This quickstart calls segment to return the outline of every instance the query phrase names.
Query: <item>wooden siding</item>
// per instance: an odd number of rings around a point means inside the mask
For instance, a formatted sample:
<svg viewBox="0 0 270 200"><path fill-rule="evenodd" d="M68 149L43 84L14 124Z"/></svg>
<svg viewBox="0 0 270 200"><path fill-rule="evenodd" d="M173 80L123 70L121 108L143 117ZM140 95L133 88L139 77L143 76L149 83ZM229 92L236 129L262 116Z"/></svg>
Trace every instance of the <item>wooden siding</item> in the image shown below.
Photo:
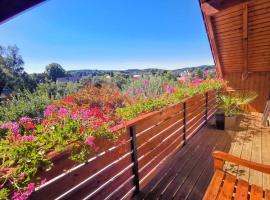
<svg viewBox="0 0 270 200"><path fill-rule="evenodd" d="M270 95L270 10L270 0L232 0L228 1L214 0L200 0L202 10L206 27L210 41L211 47L217 68L218 72L223 78L229 82L229 86L233 89L248 90L253 90L258 93L259 96L254 103L244 108L248 111L263 112L267 97ZM225 6L226 2L231 2L231 6Z"/></svg>
<svg viewBox="0 0 270 200"><path fill-rule="evenodd" d="M246 110L252 112L263 112L265 107L267 98L270 94L270 72L253 72L244 80L241 79L242 74L240 73L232 73L226 74L225 78L228 82L228 85L234 89L245 90L251 90L257 92L258 96L258 97L254 102L249 105L245 107Z"/></svg>
<svg viewBox="0 0 270 200"><path fill-rule="evenodd" d="M207 24L211 23L214 34L214 38L218 51L219 62L221 63L221 67L225 74L235 72L243 72L247 69L247 72L270 71L270 0L254 0L247 3L238 5L215 14L211 16L207 16L205 19L209 21ZM211 35L210 28L208 28L208 34ZM212 43L212 49L216 48ZM214 55L215 60L218 57Z"/></svg>

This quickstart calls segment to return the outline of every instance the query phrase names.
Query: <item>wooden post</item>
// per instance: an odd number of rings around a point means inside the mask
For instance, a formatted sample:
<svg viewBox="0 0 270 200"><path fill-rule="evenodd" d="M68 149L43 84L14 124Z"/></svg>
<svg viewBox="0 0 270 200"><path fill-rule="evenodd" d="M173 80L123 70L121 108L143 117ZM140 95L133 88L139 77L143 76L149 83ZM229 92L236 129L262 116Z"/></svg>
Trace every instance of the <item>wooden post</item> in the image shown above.
<svg viewBox="0 0 270 200"><path fill-rule="evenodd" d="M132 154L133 170L134 178L133 180L135 188L135 194L138 194L140 192L139 177L138 160L137 147L136 128L135 126L131 126L129 129L131 138L131 144Z"/></svg>
<svg viewBox="0 0 270 200"><path fill-rule="evenodd" d="M205 95L205 123L207 123L208 117L208 92L206 92Z"/></svg>
<svg viewBox="0 0 270 200"><path fill-rule="evenodd" d="M186 143L186 114L187 116L186 109L186 102L184 102L183 105L183 141L184 141L183 145L187 144Z"/></svg>

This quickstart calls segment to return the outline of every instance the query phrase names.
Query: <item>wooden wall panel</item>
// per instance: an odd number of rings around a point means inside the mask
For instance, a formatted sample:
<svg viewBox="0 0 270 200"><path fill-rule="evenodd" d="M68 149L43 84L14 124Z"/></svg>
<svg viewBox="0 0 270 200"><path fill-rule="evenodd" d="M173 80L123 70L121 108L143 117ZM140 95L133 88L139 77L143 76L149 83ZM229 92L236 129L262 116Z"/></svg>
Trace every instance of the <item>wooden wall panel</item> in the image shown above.
<svg viewBox="0 0 270 200"><path fill-rule="evenodd" d="M231 7L217 12L204 19L207 25L207 20L212 21L212 28L215 35L215 41L219 54L219 59L222 71L224 72L224 76L231 73L243 73L243 77L245 78L248 72L261 72L270 71L270 0L250 0L244 3L243 2ZM209 30L208 31L208 35L210 35ZM205 1L201 1L201 3Z"/></svg>
<svg viewBox="0 0 270 200"><path fill-rule="evenodd" d="M266 100L270 94L270 73L269 71L267 72L254 72L250 74L249 75L246 80L242 80L241 75L242 77L242 73L229 73L225 75L225 79L228 81L228 85L232 88L238 90L252 90L258 93L258 98L252 103L245 108L247 111L254 112L263 112L266 102Z"/></svg>

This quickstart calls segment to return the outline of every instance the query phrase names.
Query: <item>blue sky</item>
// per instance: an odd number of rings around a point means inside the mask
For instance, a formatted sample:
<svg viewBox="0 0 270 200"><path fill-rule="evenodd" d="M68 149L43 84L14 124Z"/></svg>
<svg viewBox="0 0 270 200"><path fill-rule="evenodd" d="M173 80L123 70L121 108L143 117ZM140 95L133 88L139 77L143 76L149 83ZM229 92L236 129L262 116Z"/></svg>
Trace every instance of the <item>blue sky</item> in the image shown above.
<svg viewBox="0 0 270 200"><path fill-rule="evenodd" d="M66 70L75 69L114 69L143 68L156 67L166 69L173 69L204 64L213 64L213 60L199 7L197 0L184 1L179 0L63 0L50 0L34 8L27 11L6 22L0 26L0 45L16 45L20 48L20 52L25 62L25 70L28 72L40 72L44 71L46 65L52 62L56 62L62 65Z"/></svg>

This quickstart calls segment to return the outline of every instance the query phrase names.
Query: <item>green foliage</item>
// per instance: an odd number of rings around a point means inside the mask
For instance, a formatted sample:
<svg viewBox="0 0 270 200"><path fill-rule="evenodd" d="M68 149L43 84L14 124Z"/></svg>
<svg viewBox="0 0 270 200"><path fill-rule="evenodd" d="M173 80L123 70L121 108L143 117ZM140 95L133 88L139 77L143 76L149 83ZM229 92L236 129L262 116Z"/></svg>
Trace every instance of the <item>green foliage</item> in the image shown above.
<svg viewBox="0 0 270 200"><path fill-rule="evenodd" d="M44 84L40 84L34 92L30 92L29 90L24 90L13 95L9 99L5 101L0 104L0 121L15 121L22 117L28 116L29 117L42 117L44 108L54 99L59 99L77 91L82 85L75 83L46 83Z"/></svg>
<svg viewBox="0 0 270 200"><path fill-rule="evenodd" d="M125 120L129 120L134 118L138 116L140 114L150 112L178 102L184 97L184 90L179 88L178 89L174 94L164 94L162 95L158 98L154 97L144 98L140 99L138 102L134 103L122 108L117 108L116 110L116 114L121 118Z"/></svg>
<svg viewBox="0 0 270 200"><path fill-rule="evenodd" d="M221 110L224 111L225 116L232 116L240 114L242 111L241 107L242 105L246 105L250 103L256 99L257 98L257 94L255 92L249 91L245 91L243 92L235 92L227 94L221 94L218 96L220 107Z"/></svg>
<svg viewBox="0 0 270 200"><path fill-rule="evenodd" d="M33 117L41 116L44 109L51 101L46 91L43 91L38 89L33 93L32 94L29 90L25 90L16 94L11 96L11 98L4 102L0 104L0 121L15 121L24 116Z"/></svg>
<svg viewBox="0 0 270 200"><path fill-rule="evenodd" d="M56 81L57 78L64 77L66 76L66 72L65 71L60 64L56 63L52 63L46 66L46 72L49 79L53 81Z"/></svg>
<svg viewBox="0 0 270 200"><path fill-rule="evenodd" d="M4 188L0 189L0 199L3 200L8 200L9 198L9 190L7 188Z"/></svg>
<svg viewBox="0 0 270 200"><path fill-rule="evenodd" d="M140 114L148 112L165 107L166 106L179 102L184 97L189 96L193 96L197 94L201 94L206 92L210 90L217 90L221 89L224 85L225 84L223 81L215 80L206 80L198 84L194 84L190 83L186 84L185 87L178 87L177 90L171 93L162 92L162 90L157 90L163 87L154 87L150 90L155 94L150 96L149 97L148 92L144 93L143 98L140 97L139 101L135 103L132 103L122 108L117 108L116 111L117 116L118 116L126 120L128 120L132 119L136 117ZM145 87L144 91L148 89L146 88ZM170 88L173 88L170 86L169 84Z"/></svg>

